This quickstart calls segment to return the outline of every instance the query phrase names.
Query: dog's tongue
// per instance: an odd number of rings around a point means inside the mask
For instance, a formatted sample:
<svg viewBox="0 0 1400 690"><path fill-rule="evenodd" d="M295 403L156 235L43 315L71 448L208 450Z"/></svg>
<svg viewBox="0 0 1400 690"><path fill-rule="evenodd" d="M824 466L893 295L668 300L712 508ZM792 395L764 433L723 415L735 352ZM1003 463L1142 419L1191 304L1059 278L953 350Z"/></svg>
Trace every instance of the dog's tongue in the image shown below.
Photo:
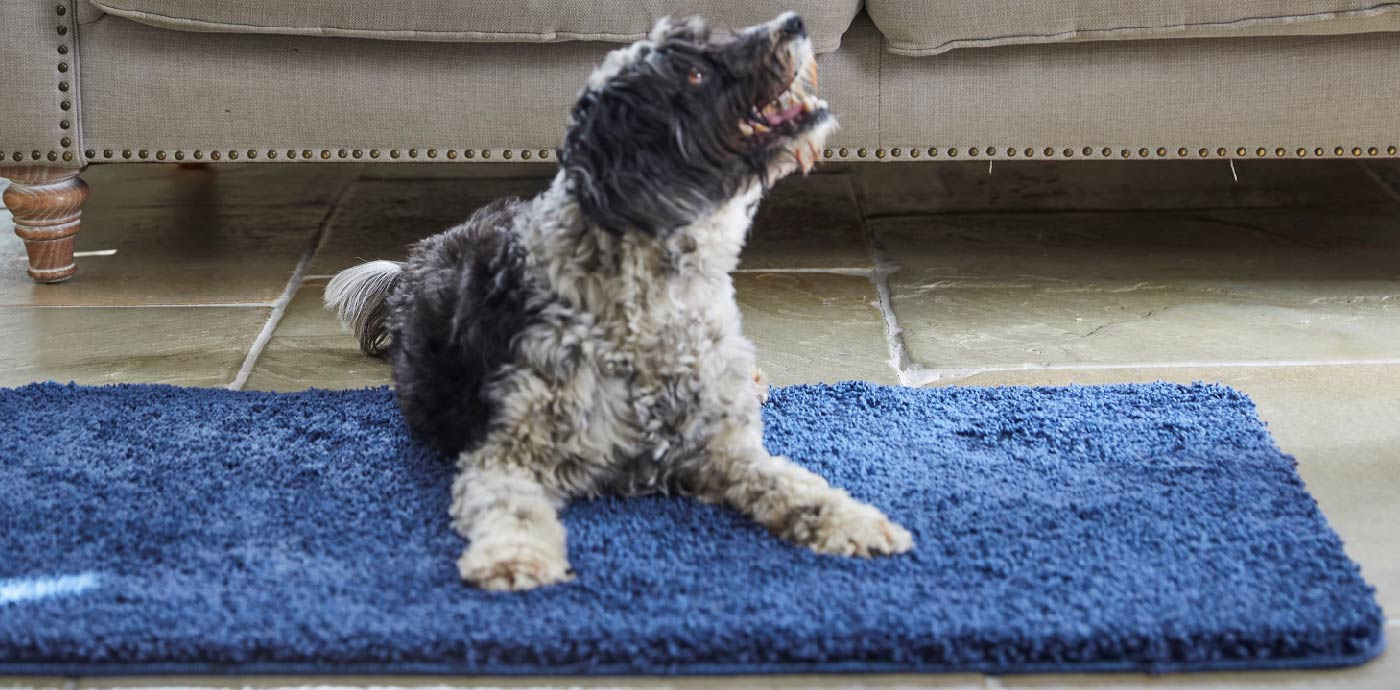
<svg viewBox="0 0 1400 690"><path fill-rule="evenodd" d="M781 124L794 118L805 109L803 103L796 103L770 117L769 120L773 125Z"/></svg>

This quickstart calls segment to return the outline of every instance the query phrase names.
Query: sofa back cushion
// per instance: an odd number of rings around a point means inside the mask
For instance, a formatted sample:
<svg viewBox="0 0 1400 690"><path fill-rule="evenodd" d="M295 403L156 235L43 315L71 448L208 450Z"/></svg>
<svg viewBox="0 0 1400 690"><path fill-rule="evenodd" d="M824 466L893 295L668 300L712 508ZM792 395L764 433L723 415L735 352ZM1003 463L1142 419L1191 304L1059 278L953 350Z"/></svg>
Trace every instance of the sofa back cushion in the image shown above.
<svg viewBox="0 0 1400 690"><path fill-rule="evenodd" d="M380 0L91 0L92 4L110 14L162 28L206 32L311 35L450 42L543 42L586 40L626 43L644 37L654 22L664 16L698 15L722 26L743 27L770 20L785 10L795 10L804 17L817 52L829 52L839 47L840 38L860 8L861 0L419 0L412 2L384 2Z"/></svg>
<svg viewBox="0 0 1400 690"><path fill-rule="evenodd" d="M1154 0L1146 2L1125 2L1121 0L867 0L868 12L887 40L888 51L911 56L933 55L959 48L1076 41L1220 37L1260 35L1317 35L1400 30L1400 3L1371 0Z"/></svg>

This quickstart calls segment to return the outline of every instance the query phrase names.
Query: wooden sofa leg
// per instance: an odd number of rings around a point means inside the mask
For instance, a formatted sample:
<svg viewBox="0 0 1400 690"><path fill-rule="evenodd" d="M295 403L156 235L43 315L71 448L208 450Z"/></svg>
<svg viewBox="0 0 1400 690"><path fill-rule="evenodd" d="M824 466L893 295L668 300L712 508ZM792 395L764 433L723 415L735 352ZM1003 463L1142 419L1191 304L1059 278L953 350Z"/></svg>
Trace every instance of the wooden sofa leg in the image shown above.
<svg viewBox="0 0 1400 690"><path fill-rule="evenodd" d="M56 283L72 277L76 271L73 255L76 235L80 227L81 206L89 194L87 185L79 176L82 170L37 167L0 167L0 176L12 181L3 193L3 201L13 214L15 233L24 240L28 257L28 273L35 282Z"/></svg>

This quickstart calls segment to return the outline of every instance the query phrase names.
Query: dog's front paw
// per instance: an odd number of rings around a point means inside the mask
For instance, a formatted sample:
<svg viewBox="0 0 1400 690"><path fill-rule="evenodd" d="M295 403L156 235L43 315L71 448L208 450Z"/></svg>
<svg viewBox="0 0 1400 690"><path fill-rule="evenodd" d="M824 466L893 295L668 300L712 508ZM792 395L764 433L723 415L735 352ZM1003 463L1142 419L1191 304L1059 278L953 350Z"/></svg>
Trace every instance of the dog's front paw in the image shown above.
<svg viewBox="0 0 1400 690"><path fill-rule="evenodd" d="M834 555L868 557L908 552L914 545L912 535L903 527L892 521L877 509L841 494L838 499L825 504L805 522L804 528L794 535L798 542L819 553Z"/></svg>
<svg viewBox="0 0 1400 690"><path fill-rule="evenodd" d="M464 581L482 589L496 591L511 591L531 589L567 581L573 577L565 556L549 545L518 540L490 540L472 543L458 561L460 575Z"/></svg>
<svg viewBox="0 0 1400 690"><path fill-rule="evenodd" d="M757 390L759 403L761 406L768 402L770 394L770 384L765 372L761 369L755 366L753 370L753 379Z"/></svg>

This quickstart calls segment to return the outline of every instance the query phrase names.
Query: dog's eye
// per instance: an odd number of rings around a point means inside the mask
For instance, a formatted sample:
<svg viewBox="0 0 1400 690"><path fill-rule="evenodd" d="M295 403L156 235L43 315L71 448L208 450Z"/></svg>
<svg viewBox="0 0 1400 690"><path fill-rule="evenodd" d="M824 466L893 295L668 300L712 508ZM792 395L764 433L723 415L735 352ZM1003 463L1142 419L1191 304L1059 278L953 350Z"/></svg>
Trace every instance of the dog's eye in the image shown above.
<svg viewBox="0 0 1400 690"><path fill-rule="evenodd" d="M705 75L699 68L691 68L687 76L688 82L692 85L699 85L705 81Z"/></svg>

